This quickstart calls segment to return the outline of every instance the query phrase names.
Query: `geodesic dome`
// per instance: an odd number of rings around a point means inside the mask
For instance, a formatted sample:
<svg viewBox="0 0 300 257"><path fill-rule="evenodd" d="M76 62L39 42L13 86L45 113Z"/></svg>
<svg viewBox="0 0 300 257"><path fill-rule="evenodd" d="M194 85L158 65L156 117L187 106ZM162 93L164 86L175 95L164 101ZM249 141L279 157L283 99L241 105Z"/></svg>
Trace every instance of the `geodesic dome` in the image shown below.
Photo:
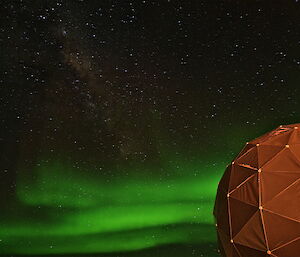
<svg viewBox="0 0 300 257"><path fill-rule="evenodd" d="M281 126L270 132L252 141L248 142L232 163L228 165L218 187L214 210L220 253L224 257L300 257L300 124Z"/></svg>

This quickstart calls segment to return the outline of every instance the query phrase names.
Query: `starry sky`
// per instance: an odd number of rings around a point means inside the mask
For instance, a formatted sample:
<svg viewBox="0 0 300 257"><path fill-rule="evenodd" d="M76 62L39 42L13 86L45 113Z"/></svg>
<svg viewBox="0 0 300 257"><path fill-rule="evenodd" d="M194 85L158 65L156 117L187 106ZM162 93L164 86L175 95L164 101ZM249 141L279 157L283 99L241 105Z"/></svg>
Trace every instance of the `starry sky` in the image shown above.
<svg viewBox="0 0 300 257"><path fill-rule="evenodd" d="M246 142L280 125L299 122L300 38L299 1L177 1L173 0L151 1L103 0L31 1L3 1L0 10L0 195L0 255L63 255L126 257L204 256L217 257L217 245L212 213L217 184L226 166L238 153Z"/></svg>

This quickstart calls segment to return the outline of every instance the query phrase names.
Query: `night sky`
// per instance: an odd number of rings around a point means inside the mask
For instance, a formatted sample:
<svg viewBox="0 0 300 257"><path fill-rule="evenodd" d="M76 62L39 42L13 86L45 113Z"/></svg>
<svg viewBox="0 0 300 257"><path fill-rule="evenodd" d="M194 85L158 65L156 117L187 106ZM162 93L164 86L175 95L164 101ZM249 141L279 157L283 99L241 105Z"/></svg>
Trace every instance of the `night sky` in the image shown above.
<svg viewBox="0 0 300 257"><path fill-rule="evenodd" d="M217 257L217 245L212 211L218 182L228 164L248 141L283 124L298 123L300 115L300 10L298 1L197 1L134 1L78 0L56 1L20 1L1 1L0 31L0 254L11 256L20 255L66 255L124 257L206 256Z"/></svg>

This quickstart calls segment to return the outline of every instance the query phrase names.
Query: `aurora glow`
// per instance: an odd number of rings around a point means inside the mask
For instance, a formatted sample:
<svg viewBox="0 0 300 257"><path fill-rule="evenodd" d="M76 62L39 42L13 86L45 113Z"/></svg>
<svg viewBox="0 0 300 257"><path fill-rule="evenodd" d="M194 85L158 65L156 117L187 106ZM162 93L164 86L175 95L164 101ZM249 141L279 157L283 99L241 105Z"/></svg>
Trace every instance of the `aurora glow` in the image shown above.
<svg viewBox="0 0 300 257"><path fill-rule="evenodd" d="M151 183L143 178L135 178L119 181L102 182L100 177L84 176L82 172L56 162L51 165L41 165L36 171L37 176L34 183L29 186L20 177L18 182L17 193L20 205L16 216L4 217L5 222L1 224L0 236L2 248L0 253L10 253L29 254L115 252L142 249L165 244L178 243L215 242L215 236L212 217L212 208L219 175L210 176L206 179L187 176L166 180L152 179ZM33 212L35 217L30 219ZM22 244L19 242L32 242ZM168 230L165 226L171 226ZM15 247L18 242L19 248ZM198 169L202 167L193 167Z"/></svg>

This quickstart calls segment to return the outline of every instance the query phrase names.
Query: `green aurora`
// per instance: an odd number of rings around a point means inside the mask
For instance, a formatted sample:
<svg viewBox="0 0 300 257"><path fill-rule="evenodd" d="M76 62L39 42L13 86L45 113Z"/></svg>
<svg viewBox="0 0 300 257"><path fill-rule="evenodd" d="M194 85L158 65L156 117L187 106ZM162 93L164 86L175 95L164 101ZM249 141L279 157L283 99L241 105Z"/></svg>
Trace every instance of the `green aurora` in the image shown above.
<svg viewBox="0 0 300 257"><path fill-rule="evenodd" d="M80 170L73 168L69 165L64 165L59 162L40 164L35 173L35 179L28 184L28 178L18 177L17 192L16 213L3 213L1 218L2 222L0 232L1 254L56 254L117 252L137 250L161 245L179 243L214 243L216 239L213 223L212 211L217 183L224 167L213 167L213 171L208 177L194 177L190 175L178 176L173 176L168 179L153 178L148 179L145 171L140 171L139 175L116 181L107 178L94 175L86 175ZM209 169L206 165L195 164L193 169Z"/></svg>

